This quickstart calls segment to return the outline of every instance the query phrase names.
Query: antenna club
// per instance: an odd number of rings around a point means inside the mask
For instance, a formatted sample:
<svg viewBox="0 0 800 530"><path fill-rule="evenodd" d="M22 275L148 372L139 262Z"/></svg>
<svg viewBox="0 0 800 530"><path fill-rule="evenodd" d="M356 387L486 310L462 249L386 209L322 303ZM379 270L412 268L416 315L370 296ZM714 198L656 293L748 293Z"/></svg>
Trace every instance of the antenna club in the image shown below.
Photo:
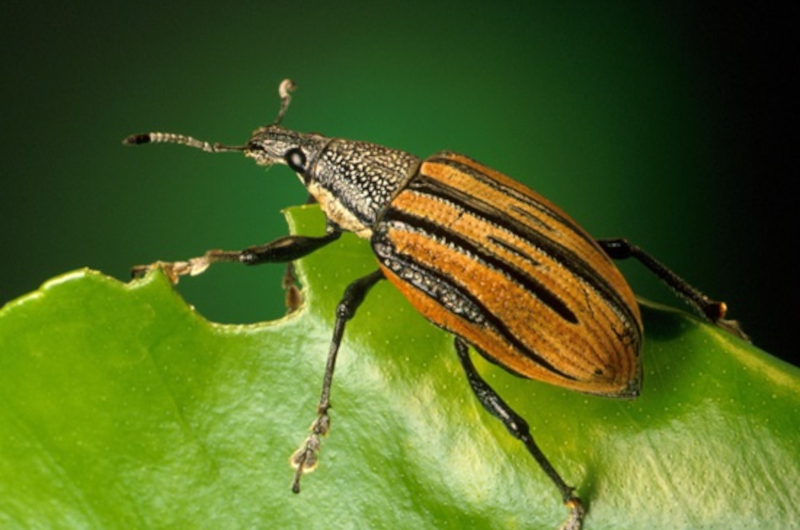
<svg viewBox="0 0 800 530"><path fill-rule="evenodd" d="M280 83L278 91L281 99L281 106L278 115L272 125L279 125L282 120L291 101L291 92L296 89L296 84L290 79L285 79Z"/></svg>
<svg viewBox="0 0 800 530"><path fill-rule="evenodd" d="M296 85L294 81L290 79L284 79L279 86L279 95L281 99L285 99L285 98L289 97L289 93L294 91L296 89Z"/></svg>
<svg viewBox="0 0 800 530"><path fill-rule="evenodd" d="M152 141L150 133L145 133L143 134L134 134L127 137L121 142L125 145L137 145L149 143Z"/></svg>

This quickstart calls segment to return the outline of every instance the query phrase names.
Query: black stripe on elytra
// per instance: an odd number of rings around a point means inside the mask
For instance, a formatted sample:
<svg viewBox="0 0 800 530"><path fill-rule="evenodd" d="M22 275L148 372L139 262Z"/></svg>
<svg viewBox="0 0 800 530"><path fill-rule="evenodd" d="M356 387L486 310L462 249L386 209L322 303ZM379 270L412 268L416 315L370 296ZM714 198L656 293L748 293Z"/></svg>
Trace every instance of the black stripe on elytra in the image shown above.
<svg viewBox="0 0 800 530"><path fill-rule="evenodd" d="M438 270L418 261L411 255L398 253L396 248L386 235L388 225L384 224L373 233L372 244L376 254L384 265L403 279L435 300L449 310L453 310L454 302L453 298L465 302L467 306L475 309L480 318L472 319L463 312L455 312L469 321L492 327L506 341L512 345L525 356L549 371L570 380L577 379L561 371L520 341L508 328L505 323L488 310L485 305L470 292L453 282L453 279L443 274ZM405 231L420 232L415 226L410 226ZM401 229L399 223L393 223L392 229Z"/></svg>
<svg viewBox="0 0 800 530"><path fill-rule="evenodd" d="M509 208L511 210L523 217L529 222L546 230L551 232L555 231L553 227L546 223L541 219L529 211L522 208L516 205L510 205Z"/></svg>
<svg viewBox="0 0 800 530"><path fill-rule="evenodd" d="M529 262L532 266L536 267L540 266L540 263L534 259L528 253L514 245L506 241L491 235L486 238L496 245L518 256L519 258Z"/></svg>
<svg viewBox="0 0 800 530"><path fill-rule="evenodd" d="M575 253L529 225L524 224L513 218L506 212L476 196L469 195L445 183L420 173L409 185L415 192L441 200L490 224L508 231L562 264L565 268L592 288L610 306L623 314L625 320L638 329L635 324L636 320L631 310L614 288L587 263ZM602 250L598 248L598 253L602 255ZM592 240L592 246L597 246Z"/></svg>
<svg viewBox="0 0 800 530"><path fill-rule="evenodd" d="M572 324L578 324L578 318L565 302L543 284L517 267L460 235L446 226L432 222L424 217L418 217L403 210L390 207L384 215L384 221L398 222L408 226L407 231L422 231L427 235L431 236L450 247L454 247L484 265L497 270L532 294L542 303L564 320Z"/></svg>
<svg viewBox="0 0 800 530"><path fill-rule="evenodd" d="M503 194L511 197L542 213L567 227L579 237L587 241L592 245L596 245L595 241L586 235L586 233L571 220L558 213L545 204L511 187L507 186L488 175L470 166L458 161L445 157L446 153L442 153L432 156L424 162L429 163L436 163L451 167L498 191Z"/></svg>

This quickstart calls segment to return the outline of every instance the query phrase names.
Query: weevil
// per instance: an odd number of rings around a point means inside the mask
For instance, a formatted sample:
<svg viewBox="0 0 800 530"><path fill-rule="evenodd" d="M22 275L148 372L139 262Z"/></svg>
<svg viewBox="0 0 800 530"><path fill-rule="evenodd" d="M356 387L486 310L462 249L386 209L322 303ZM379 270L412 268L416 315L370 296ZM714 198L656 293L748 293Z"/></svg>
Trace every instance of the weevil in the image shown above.
<svg viewBox="0 0 800 530"><path fill-rule="evenodd" d="M703 294L639 247L623 239L594 239L560 208L527 187L466 156L444 150L424 160L406 152L371 143L297 132L280 126L290 102L295 83L286 79L279 87L281 106L275 122L254 131L250 139L242 146L214 144L179 134L154 132L126 137L123 144L178 143L213 153L240 152L262 166L284 164L293 170L327 217L326 234L320 237L293 235L239 251L212 250L190 260L134 267L135 276L160 266L175 283L181 275L198 275L215 262L290 263L337 240L345 230L370 241L379 268L350 284L337 307L321 395L310 434L291 458L295 471L291 490L299 493L302 474L315 468L322 438L330 429L330 395L337 356L346 326L371 288L386 278L433 324L453 334L455 349L470 386L481 405L519 439L559 491L569 512L562 529L580 529L585 511L582 503L535 443L526 421L504 402L476 370L470 358L469 348L514 374L586 393L618 398L635 398L642 388L642 320L634 294L612 260L635 258L682 298L703 318L746 340L739 323L726 319L726 305Z"/></svg>

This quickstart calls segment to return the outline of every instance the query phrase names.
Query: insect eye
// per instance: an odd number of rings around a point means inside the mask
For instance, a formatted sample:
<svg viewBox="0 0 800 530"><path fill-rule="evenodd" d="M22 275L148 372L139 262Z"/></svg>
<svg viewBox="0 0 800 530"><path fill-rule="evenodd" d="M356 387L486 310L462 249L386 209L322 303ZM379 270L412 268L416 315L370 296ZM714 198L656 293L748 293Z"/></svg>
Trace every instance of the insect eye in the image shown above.
<svg viewBox="0 0 800 530"><path fill-rule="evenodd" d="M305 155L300 148L293 148L286 152L285 156L284 156L288 166L294 171L298 173L305 173L306 159Z"/></svg>

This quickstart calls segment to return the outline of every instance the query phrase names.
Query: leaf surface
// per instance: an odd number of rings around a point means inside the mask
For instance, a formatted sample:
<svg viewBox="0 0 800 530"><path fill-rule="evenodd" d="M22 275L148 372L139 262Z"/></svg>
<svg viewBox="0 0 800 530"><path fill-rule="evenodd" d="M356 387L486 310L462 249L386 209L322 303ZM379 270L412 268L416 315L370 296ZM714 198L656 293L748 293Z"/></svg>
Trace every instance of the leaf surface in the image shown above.
<svg viewBox="0 0 800 530"><path fill-rule="evenodd" d="M297 528L488 529L557 528L566 514L555 490L525 451L473 398L454 352L451 337L428 324L386 281L376 286L346 330L334 384L331 434L324 440L319 469L304 477L302 494L291 494L289 457L305 437L314 418L336 306L347 283L376 268L367 243L348 236L298 263L307 301L298 313L272 323L238 326L213 324L186 305L161 272L124 284L91 270L79 270L48 281L41 289L0 309L0 528ZM636 401L623 401L587 396L514 377L474 356L478 368L501 395L530 422L538 444L590 508L585 529L799 528L800 445L798 439L800 376L798 369L681 312L642 305L646 331L644 392ZM318 208L301 206L287 215L293 232L321 235L325 224Z"/></svg>

